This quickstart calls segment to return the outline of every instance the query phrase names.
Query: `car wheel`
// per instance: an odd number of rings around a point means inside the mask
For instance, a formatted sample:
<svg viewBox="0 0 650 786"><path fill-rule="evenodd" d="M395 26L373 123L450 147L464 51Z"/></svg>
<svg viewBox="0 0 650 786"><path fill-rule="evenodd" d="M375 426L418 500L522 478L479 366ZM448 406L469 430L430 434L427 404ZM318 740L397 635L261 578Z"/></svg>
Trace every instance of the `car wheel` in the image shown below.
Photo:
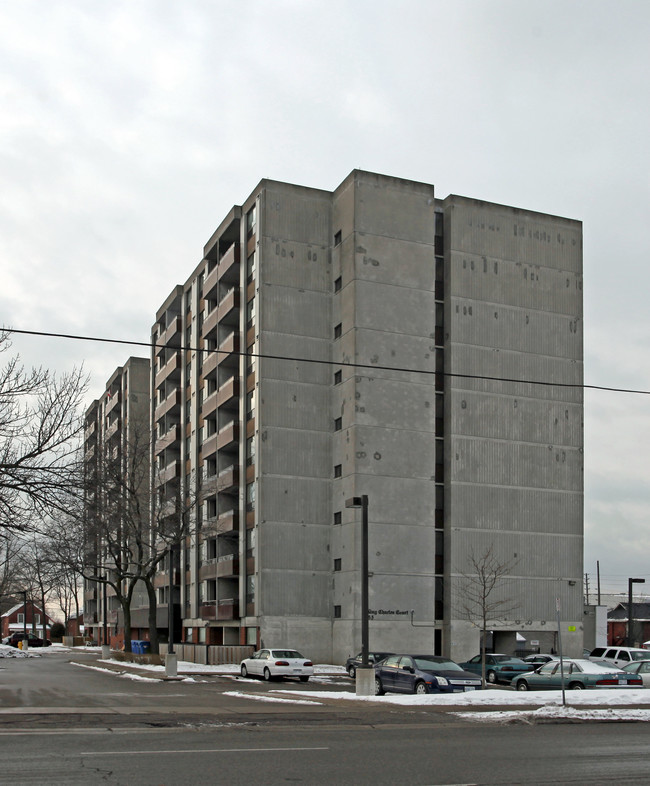
<svg viewBox="0 0 650 786"><path fill-rule="evenodd" d="M496 674L493 670L489 670L491 671L488 671L486 677L487 681L491 684L495 684L497 683L497 679Z"/></svg>
<svg viewBox="0 0 650 786"><path fill-rule="evenodd" d="M348 668L348 674L351 679L355 679L356 671L355 667L351 664Z"/></svg>
<svg viewBox="0 0 650 786"><path fill-rule="evenodd" d="M308 682L309 678L309 676L300 676L299 678L301 682Z"/></svg>
<svg viewBox="0 0 650 786"><path fill-rule="evenodd" d="M382 685L380 678L377 677L375 680L375 695L382 696L385 692Z"/></svg>
<svg viewBox="0 0 650 786"><path fill-rule="evenodd" d="M247 667L243 664L242 663L240 670L241 675L242 677L246 677L248 676Z"/></svg>
<svg viewBox="0 0 650 786"><path fill-rule="evenodd" d="M263 677L265 681L270 681L271 679L271 675L270 670L266 667L265 666L263 673Z"/></svg>
<svg viewBox="0 0 650 786"><path fill-rule="evenodd" d="M421 681L420 681L418 682L417 682L414 689L414 693L418 695L428 694L427 688L425 683Z"/></svg>
<svg viewBox="0 0 650 786"><path fill-rule="evenodd" d="M516 685L516 689L519 691L528 691L528 684L523 680L519 680Z"/></svg>
<svg viewBox="0 0 650 786"><path fill-rule="evenodd" d="M582 690L584 689L584 685L578 682L574 682L569 684L569 689L572 690Z"/></svg>

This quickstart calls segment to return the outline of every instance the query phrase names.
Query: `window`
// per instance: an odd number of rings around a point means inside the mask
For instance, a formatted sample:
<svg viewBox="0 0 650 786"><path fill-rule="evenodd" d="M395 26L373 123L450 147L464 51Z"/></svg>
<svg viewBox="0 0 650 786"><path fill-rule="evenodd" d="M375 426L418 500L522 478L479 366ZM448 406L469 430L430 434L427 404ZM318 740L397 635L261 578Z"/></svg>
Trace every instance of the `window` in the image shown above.
<svg viewBox="0 0 650 786"><path fill-rule="evenodd" d="M254 391L249 391L246 396L246 414L247 420L253 419L255 414L254 405Z"/></svg>
<svg viewBox="0 0 650 786"><path fill-rule="evenodd" d="M343 465L339 464L334 466L334 477L337 478L341 478L342 476L342 466Z"/></svg>
<svg viewBox="0 0 650 786"><path fill-rule="evenodd" d="M251 237L255 234L256 226L256 208L254 205L248 212L246 218L247 238Z"/></svg>
<svg viewBox="0 0 650 786"><path fill-rule="evenodd" d="M24 624L25 620L24 617L24 613L18 613L17 616L17 623L20 624Z"/></svg>
<svg viewBox="0 0 650 786"><path fill-rule="evenodd" d="M255 463L255 437L253 436L246 440L246 465L249 466Z"/></svg>
<svg viewBox="0 0 650 786"><path fill-rule="evenodd" d="M255 277L256 268L255 259L255 251L248 256L247 261L247 284L253 281Z"/></svg>
<svg viewBox="0 0 650 786"><path fill-rule="evenodd" d="M340 292L340 291L342 287L342 279L343 278L339 277L334 281L334 291L335 293Z"/></svg>
<svg viewBox="0 0 650 786"><path fill-rule="evenodd" d="M251 483L246 486L246 510L251 511L255 509L255 500L256 494L255 483Z"/></svg>
<svg viewBox="0 0 650 786"><path fill-rule="evenodd" d="M341 606L339 605L335 605L334 608L334 618L341 618Z"/></svg>
<svg viewBox="0 0 650 786"><path fill-rule="evenodd" d="M341 524L342 516L341 511L338 511L334 513L333 520L334 525L339 525Z"/></svg>
<svg viewBox="0 0 650 786"><path fill-rule="evenodd" d="M246 312L247 328L251 328L253 326L255 318L255 298L252 298L247 304L246 308Z"/></svg>
<svg viewBox="0 0 650 786"><path fill-rule="evenodd" d="M342 324L340 323L334 327L334 339L338 339L341 337L342 333Z"/></svg>
<svg viewBox="0 0 650 786"><path fill-rule="evenodd" d="M341 559L339 558L334 560L334 571L336 572L341 571Z"/></svg>
<svg viewBox="0 0 650 786"><path fill-rule="evenodd" d="M340 230L335 233L334 238L334 244L335 246L339 245L342 241L342 234L341 230Z"/></svg>
<svg viewBox="0 0 650 786"><path fill-rule="evenodd" d="M246 600L247 604L254 603L255 599L255 575L248 575L246 578Z"/></svg>
<svg viewBox="0 0 650 786"><path fill-rule="evenodd" d="M334 420L334 430L339 432L342 428L342 419L343 418L339 417Z"/></svg>
<svg viewBox="0 0 650 786"><path fill-rule="evenodd" d="M341 383L342 381L342 372L343 371L339 370L335 372L334 377L334 384L337 385Z"/></svg>

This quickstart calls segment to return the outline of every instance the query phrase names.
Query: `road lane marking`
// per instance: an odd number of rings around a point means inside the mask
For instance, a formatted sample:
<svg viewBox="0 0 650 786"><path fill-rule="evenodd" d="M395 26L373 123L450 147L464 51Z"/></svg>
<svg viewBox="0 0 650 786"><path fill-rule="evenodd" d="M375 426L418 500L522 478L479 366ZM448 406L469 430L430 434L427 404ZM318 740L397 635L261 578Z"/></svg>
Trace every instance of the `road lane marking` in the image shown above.
<svg viewBox="0 0 650 786"><path fill-rule="evenodd" d="M326 751L331 749L328 747L290 747L284 748L271 747L267 748L243 748L221 749L196 749L160 750L156 749L146 750L126 751L122 750L116 751L106 751L102 752L98 751L80 752L79 755L84 756L102 756L125 755L150 755L171 754L175 755L184 754L211 753L234 753L271 752L275 753L280 752Z"/></svg>

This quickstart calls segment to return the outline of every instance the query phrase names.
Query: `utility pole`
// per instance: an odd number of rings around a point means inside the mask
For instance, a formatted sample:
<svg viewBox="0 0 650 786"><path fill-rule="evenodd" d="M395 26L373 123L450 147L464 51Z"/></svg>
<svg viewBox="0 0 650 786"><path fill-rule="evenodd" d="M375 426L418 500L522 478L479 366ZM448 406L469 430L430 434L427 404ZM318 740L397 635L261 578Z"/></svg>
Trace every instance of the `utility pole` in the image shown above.
<svg viewBox="0 0 650 786"><path fill-rule="evenodd" d="M589 605L589 574L585 572L585 589L586 605Z"/></svg>

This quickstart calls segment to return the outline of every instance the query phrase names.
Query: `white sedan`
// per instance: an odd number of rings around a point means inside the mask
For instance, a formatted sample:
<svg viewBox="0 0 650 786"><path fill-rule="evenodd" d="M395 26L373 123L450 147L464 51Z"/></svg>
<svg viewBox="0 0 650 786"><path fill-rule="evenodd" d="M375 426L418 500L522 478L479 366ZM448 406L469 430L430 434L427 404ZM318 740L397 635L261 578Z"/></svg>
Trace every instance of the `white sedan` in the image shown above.
<svg viewBox="0 0 650 786"><path fill-rule="evenodd" d="M263 649L256 652L249 658L243 660L240 665L240 672L242 677L252 676L261 677L267 681L277 677L296 677L305 683L314 672L313 663L294 649Z"/></svg>

